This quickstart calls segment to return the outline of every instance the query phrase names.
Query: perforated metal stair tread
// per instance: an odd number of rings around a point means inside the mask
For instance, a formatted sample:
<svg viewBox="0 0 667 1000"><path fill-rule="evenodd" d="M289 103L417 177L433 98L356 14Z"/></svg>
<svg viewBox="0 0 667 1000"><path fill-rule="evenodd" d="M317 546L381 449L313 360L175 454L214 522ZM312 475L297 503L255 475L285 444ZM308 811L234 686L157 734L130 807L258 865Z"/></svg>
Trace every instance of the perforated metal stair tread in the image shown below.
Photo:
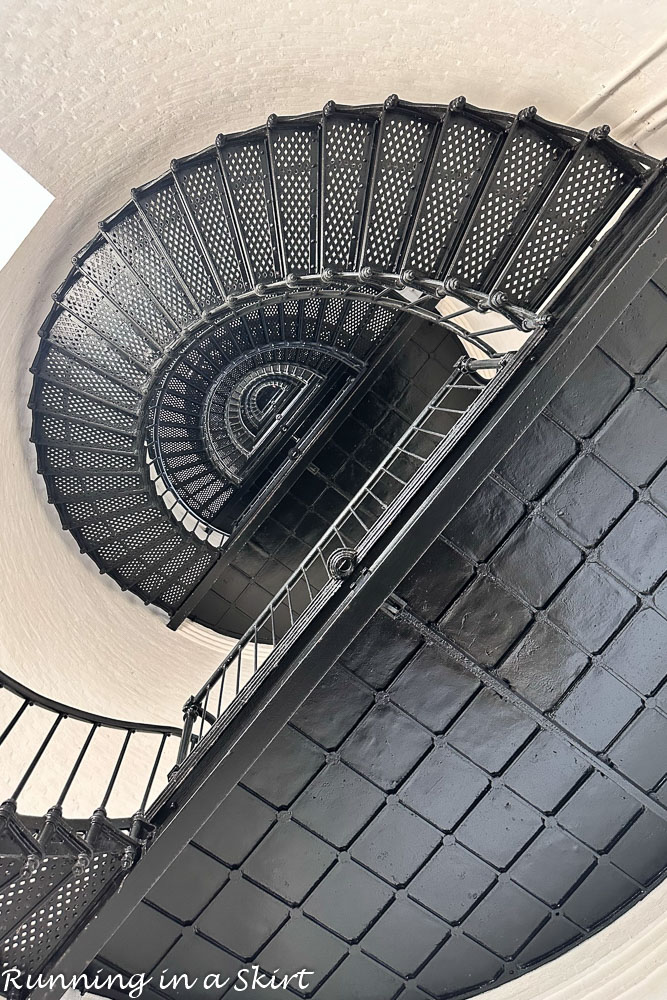
<svg viewBox="0 0 667 1000"><path fill-rule="evenodd" d="M323 112L284 120L272 114L266 127L219 138L208 150L174 161L165 175L134 190L131 202L101 224L99 233L75 256L72 270L55 294L34 365L33 434L50 501L102 570L115 574L119 562L85 534L108 515L107 541L112 541L119 526L113 515L133 505L74 506L65 499L65 488L85 497L91 477L111 475L106 499L124 495L123 479L129 475L163 524L160 543L169 536L184 559L159 560L164 577L149 593L183 597L178 574L187 563L191 590L198 582L189 570L196 564L204 577L269 482L280 483L298 457L299 446L281 450L275 427L253 454L242 459L232 424L225 426L225 404L245 378L259 394L259 367L277 367L262 399L286 390L284 364L297 364L321 377L326 388L296 402L313 423L338 401L336 381L360 376L411 311L442 324L437 307L446 280L469 309L492 303L512 327L528 323L631 194L651 177L652 160L613 142L602 128L586 134L542 120L531 108L515 116L471 107L462 98L441 106L413 106L393 96L382 105L357 108L327 104ZM205 412L215 380L237 365L220 395L216 448ZM493 353L483 334L469 335L468 343ZM237 481L252 470L257 480L256 492ZM123 534L123 552L132 559L131 535ZM129 588L147 599L137 580ZM178 607L162 599L161 606L171 613ZM413 296L400 294L413 281Z"/></svg>

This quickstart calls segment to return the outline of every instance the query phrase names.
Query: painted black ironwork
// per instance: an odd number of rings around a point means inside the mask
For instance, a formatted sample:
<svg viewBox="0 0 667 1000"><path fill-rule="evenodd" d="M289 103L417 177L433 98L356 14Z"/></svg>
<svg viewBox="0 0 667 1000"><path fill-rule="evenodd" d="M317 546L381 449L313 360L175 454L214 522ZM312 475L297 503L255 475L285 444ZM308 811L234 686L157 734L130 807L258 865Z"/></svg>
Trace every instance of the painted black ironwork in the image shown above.
<svg viewBox="0 0 667 1000"><path fill-rule="evenodd" d="M215 674L187 705L177 765L151 816L166 817L169 792L200 772L217 739L258 694L265 679L275 683L292 655L309 659L308 630L332 629L348 607L357 609L360 629L382 598L374 560L387 569L386 586L418 556L405 550L411 536L420 546L430 531L423 506L446 506L440 487L487 413L502 423L505 402L525 421L509 394L524 360L541 357L551 326L561 338L581 325L567 310L573 295L587 307L600 290L586 257L609 263L659 175L650 159L611 141L603 128L586 135L539 119L532 108L514 117L468 107L462 99L446 107L419 107L391 98L381 107L341 108L329 103L321 116L269 120L266 128L218 139L214 148L172 164L169 174L133 192L132 202L100 226L101 233L74 259L74 269L58 291L33 369L33 435L50 499L81 546L123 586L172 613L183 605L244 525L244 517L296 470L310 443L303 426L315 418L316 435L328 430L322 409L342 414L346 392L356 392L407 317L426 319L457 335L470 354L361 490ZM47 728L16 780L15 796L24 796L70 718L88 725L46 820L18 819L13 798L2 809L3 829L15 853L34 867L59 837L63 865L35 893L50 900L45 918L64 938L56 950L39 927L11 924L7 936L34 967L74 960L76 930L116 885L150 831L143 818L171 733L151 727L160 744L148 763L146 788L129 824L107 821L105 811L130 758L137 727L100 720L52 703ZM102 728L123 732L90 826L62 820L62 810ZM91 877L68 918L63 901L73 878L82 884L101 835L112 867ZM530 342L508 366L487 340L503 330L524 331ZM7 722L4 740L18 731L36 697L30 691ZM161 864L184 845L167 821ZM563 342L564 367L550 377L555 386L579 348ZM258 469L265 478L257 495L247 489ZM476 373L501 369L499 376L487 382ZM486 325L464 320L487 312Z"/></svg>
<svg viewBox="0 0 667 1000"><path fill-rule="evenodd" d="M425 478L447 455L458 433L457 425L464 415L469 422L484 406L492 383L485 383L468 373L479 364L464 356L451 377L441 388L309 553L305 559L195 696L189 699L184 709L184 725L177 762L179 767L262 665L266 671L285 655L307 621L323 608L343 582L354 575L359 562L394 524L397 516ZM496 370L509 359L508 355L501 359L491 359Z"/></svg>
<svg viewBox="0 0 667 1000"><path fill-rule="evenodd" d="M78 931L89 912L118 887L122 878L143 853L153 830L145 815L153 795L159 791L173 762L181 731L175 728L122 721L86 712L42 696L0 673L0 708L3 726L0 736L0 768L7 797L0 805L0 964L36 973L57 954L64 935ZM126 815L107 812L116 802L128 808Z"/></svg>
<svg viewBox="0 0 667 1000"><path fill-rule="evenodd" d="M49 498L83 550L122 586L171 613L181 608L235 538L258 497L239 480L239 454L228 453L227 400L240 413L232 382L251 396L275 364L295 364L319 372L325 348L343 351L371 370L386 338L394 338L404 317L419 316L454 332L472 352L493 356L490 335L505 326L531 332L542 320L549 298L627 201L650 178L653 160L610 140L606 127L587 134L545 121L531 107L514 116L474 108L461 98L447 105L417 106L390 96L383 105L354 108L328 103L322 114L270 119L265 127L218 138L214 147L172 163L166 175L133 191L131 202L100 225L100 233L78 254L41 331L43 341L33 366L33 435ZM275 421L244 462L247 480L275 491L305 463L305 452L328 428L352 387L340 374L341 354L320 387L302 388L296 423ZM470 331L464 310L494 311L486 330ZM321 353L315 366L305 364L306 343ZM216 379L226 386L214 403L208 395ZM308 442L297 432L316 420Z"/></svg>

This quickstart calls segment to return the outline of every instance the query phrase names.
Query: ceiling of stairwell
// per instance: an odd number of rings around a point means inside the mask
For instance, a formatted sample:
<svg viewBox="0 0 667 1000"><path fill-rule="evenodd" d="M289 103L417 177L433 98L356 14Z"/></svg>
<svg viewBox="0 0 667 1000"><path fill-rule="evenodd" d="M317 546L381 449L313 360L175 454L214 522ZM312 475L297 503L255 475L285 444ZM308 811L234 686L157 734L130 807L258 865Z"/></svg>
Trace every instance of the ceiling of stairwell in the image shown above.
<svg viewBox="0 0 667 1000"><path fill-rule="evenodd" d="M0 146L55 196L52 204L0 275L0 364L3 531L0 543L0 569L4 581L0 619L0 668L40 691L100 711L173 723L186 696L220 659L223 646L166 630L162 617L101 576L62 529L37 476L26 407L37 329L49 307L49 293L67 273L69 257L87 240L95 223L126 200L130 188L162 171L172 158L204 146L217 131L229 132L266 121L267 113L293 114L320 107L331 97L344 104L377 101L393 91L410 101L441 101L464 93L475 105L515 110L534 103L543 116L584 127L608 121L615 137L657 156L667 156L667 16L660 0L597 2L592 0L456 4L451 0L424 0L413 4L304 1L239 5L228 2L73 2L6 0L1 9ZM651 920L661 908L651 899L622 922ZM567 994L587 996L585 983ZM599 958L606 946L594 941Z"/></svg>

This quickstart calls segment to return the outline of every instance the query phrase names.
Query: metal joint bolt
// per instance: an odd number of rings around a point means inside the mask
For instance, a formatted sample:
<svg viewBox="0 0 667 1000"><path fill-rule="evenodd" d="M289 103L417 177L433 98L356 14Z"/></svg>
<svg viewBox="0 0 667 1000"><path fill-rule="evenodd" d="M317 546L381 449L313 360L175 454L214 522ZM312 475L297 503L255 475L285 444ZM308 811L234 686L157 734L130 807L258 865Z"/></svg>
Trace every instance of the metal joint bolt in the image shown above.
<svg viewBox="0 0 667 1000"><path fill-rule="evenodd" d="M602 142L610 133L611 129L608 124L603 124L590 130L588 134L588 139L593 142Z"/></svg>
<svg viewBox="0 0 667 1000"><path fill-rule="evenodd" d="M332 553L327 564L327 569L329 574L333 579L342 580L348 578L353 574L358 562L358 557L355 550L347 548L340 548Z"/></svg>
<svg viewBox="0 0 667 1000"><path fill-rule="evenodd" d="M133 866L136 854L136 848L129 846L124 849L121 861L121 866L124 871L128 871Z"/></svg>
<svg viewBox="0 0 667 1000"><path fill-rule="evenodd" d="M23 872L23 876L26 877L33 876L38 871L41 862L38 856L34 854L28 854L25 860Z"/></svg>
<svg viewBox="0 0 667 1000"><path fill-rule="evenodd" d="M77 857L77 859L73 868L73 873L78 876L82 875L90 866L90 858L86 854L80 853Z"/></svg>
<svg viewBox="0 0 667 1000"><path fill-rule="evenodd" d="M185 703L183 707L183 713L184 719L193 719L197 717L199 710L198 705L193 696L190 696Z"/></svg>

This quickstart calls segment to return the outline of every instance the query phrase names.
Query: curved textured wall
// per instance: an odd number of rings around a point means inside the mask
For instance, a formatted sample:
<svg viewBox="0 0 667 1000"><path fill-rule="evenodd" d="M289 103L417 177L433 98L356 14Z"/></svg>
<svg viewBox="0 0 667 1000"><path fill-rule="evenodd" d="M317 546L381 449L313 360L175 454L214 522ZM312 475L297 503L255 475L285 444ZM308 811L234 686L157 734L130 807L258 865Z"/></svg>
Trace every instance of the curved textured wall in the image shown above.
<svg viewBox="0 0 667 1000"><path fill-rule="evenodd" d="M0 485L4 523L0 547L0 567L4 581L0 614L0 668L36 689L98 711L175 723L183 700L220 659L222 652L165 629L162 617L102 578L61 528L35 472L34 450L29 442L28 368L36 347L36 332L49 306L48 292L64 278L71 254L87 239L92 224L126 200L129 188L157 174L171 158L200 147L218 131L232 132L264 121L268 113L290 114L311 110L332 97L344 104L377 101L393 91L408 100L433 101L465 94L474 104L516 110L534 102L543 116L587 127L608 120L616 137L658 156L667 154L667 135L661 125L667 21L662 3L643 0L641 12L623 0L602 6L592 0L494 4L481 0L466 5L428 0L412 3L302 0L240 5L225 1L145 3L5 0L0 17L4 70L0 84L0 145L55 195L54 203L0 275L0 374L3 409L0 437L3 471ZM497 996L561 998L595 997L662 998L667 972L652 972L667 960L660 927L663 888L595 940Z"/></svg>

